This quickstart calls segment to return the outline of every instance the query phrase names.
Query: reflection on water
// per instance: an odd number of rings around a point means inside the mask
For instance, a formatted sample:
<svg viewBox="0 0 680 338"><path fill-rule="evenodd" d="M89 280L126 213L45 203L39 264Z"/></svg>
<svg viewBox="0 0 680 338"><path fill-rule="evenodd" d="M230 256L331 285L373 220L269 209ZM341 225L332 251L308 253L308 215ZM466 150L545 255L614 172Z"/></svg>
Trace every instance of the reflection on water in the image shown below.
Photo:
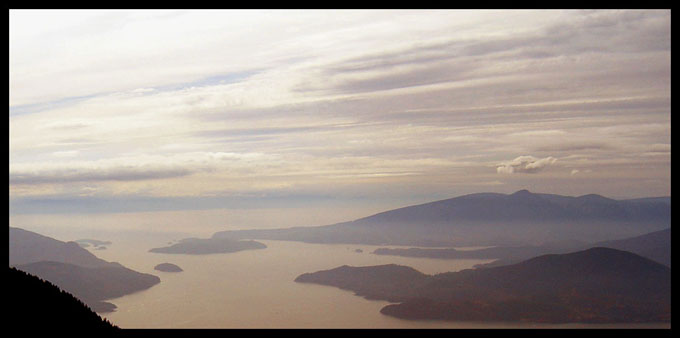
<svg viewBox="0 0 680 338"><path fill-rule="evenodd" d="M456 271L491 261L475 259L448 260L375 255L371 253L377 246L355 245L332 245L277 241L263 241L269 248L233 253L195 256L149 253L149 248L167 245L168 240L146 241L139 239L134 242L128 240L115 242L106 250L96 252L97 256L110 261L117 261L130 268L159 276L161 283L147 290L111 300L118 308L115 312L102 315L111 322L123 328L500 328L555 327L548 325L517 323L485 323L400 320L380 314L379 310L388 303L384 301L369 301L350 292L327 286L295 283L294 280L299 274L335 268L342 265L363 266L395 263L412 267L427 274ZM174 263L185 271L178 273L167 273L153 270L153 266L165 262ZM558 327L608 327L600 325L567 324ZM640 325L620 325L616 327L640 327ZM667 323L655 327L670 327Z"/></svg>

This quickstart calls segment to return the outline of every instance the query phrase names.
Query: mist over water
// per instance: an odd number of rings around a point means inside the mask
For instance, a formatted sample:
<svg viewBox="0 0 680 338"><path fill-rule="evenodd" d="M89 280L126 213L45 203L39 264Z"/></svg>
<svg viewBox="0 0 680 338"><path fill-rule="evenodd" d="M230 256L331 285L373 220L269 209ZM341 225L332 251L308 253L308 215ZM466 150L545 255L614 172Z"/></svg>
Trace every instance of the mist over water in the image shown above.
<svg viewBox="0 0 680 338"><path fill-rule="evenodd" d="M475 328L554 327L554 325L525 323L487 323L402 320L383 315L378 311L389 302L368 300L337 288L313 284L295 283L294 280L299 274L335 268L342 265L364 266L394 263L409 266L428 274L462 270L491 260L468 259L462 260L448 260L375 255L370 253L378 246L337 244L333 245L278 241L262 241L268 248L226 254L188 255L148 253L149 248L164 246L178 239L175 234L138 234L122 232L109 238L99 238L114 242L104 250L91 251L99 257L109 261L117 261L134 270L159 276L161 283L149 289L111 300L119 308L114 312L101 315L121 328ZM185 271L178 273L157 272L152 267L165 262L176 264ZM667 324L624 324L613 327L667 327ZM597 325L565 324L557 327L612 327L612 325Z"/></svg>
<svg viewBox="0 0 680 338"><path fill-rule="evenodd" d="M402 264L428 274L463 270L492 260L414 258L371 254L378 246L265 241L266 249L197 256L148 252L188 237L207 238L218 232L330 225L358 220L363 229L325 227L314 240L331 243L362 237L365 243L429 243L453 243L472 246L554 242L619 240L670 227L671 10L294 10L282 11L260 10L12 10L10 14L10 225L63 241L91 239L113 242L105 248L87 247L96 257L161 277L160 285L110 301L119 309L103 316L122 328L338 328L555 327L528 323L473 323L401 320L379 314L386 301L370 301L338 288L293 282L298 275L343 266ZM158 263L176 263L184 272L168 273L153 270ZM451 200L480 192L488 204L473 204L479 198ZM620 327L670 327L666 324L614 325ZM612 327L608 325L566 324L556 327ZM653 197L621 206L615 200ZM499 193L516 195L511 199L494 199ZM592 313L590 298L583 313ZM652 205L667 198L668 205Z"/></svg>
<svg viewBox="0 0 680 338"><path fill-rule="evenodd" d="M295 283L294 278L303 273L334 268L341 265L363 266L394 263L412 266L428 274L467 268L489 260L471 260L447 261L378 256L370 253L375 247L360 245L330 245L275 241L260 241L267 245L267 249L244 251L228 254L200 255L181 255L148 253L149 244L140 240L135 243L115 243L99 255L105 260L129 262L126 266L139 271L158 275L161 279L161 284L145 291L112 300L118 307L116 312L103 315L109 320L124 328L286 328L303 327L307 328L392 327L419 327L424 325L380 315L379 310L389 303L382 301L371 301L355 296L350 292L331 287L308 284ZM185 270L180 273L165 273L153 270L154 265L169 261ZM167 244L157 240L155 245L159 246Z"/></svg>

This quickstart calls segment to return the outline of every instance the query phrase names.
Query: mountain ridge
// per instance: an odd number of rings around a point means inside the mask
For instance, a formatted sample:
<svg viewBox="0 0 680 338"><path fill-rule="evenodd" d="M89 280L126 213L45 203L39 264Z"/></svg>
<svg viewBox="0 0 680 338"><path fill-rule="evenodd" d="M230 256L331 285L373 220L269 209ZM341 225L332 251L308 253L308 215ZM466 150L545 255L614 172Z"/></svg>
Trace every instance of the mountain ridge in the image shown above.
<svg viewBox="0 0 680 338"><path fill-rule="evenodd" d="M119 297L123 295L147 289L159 283L160 279L156 276L131 270L116 262L108 262L99 258L75 242L63 242L37 233L22 229L10 227L9 246L9 265L23 271L28 272L41 278L76 296L97 312L103 313L114 311L116 306L103 300Z"/></svg>
<svg viewBox="0 0 680 338"><path fill-rule="evenodd" d="M660 198L617 200L594 194L589 194L575 197L552 194L532 193L527 190L521 190L511 194L489 193L469 194L442 200L393 209L351 221L322 226L251 230L235 230L216 232L212 238L289 240L316 243L334 243L384 245L449 246L474 245L526 245L558 240L609 240L616 234L623 236L632 236L670 227L670 196L667 203Z"/></svg>
<svg viewBox="0 0 680 338"><path fill-rule="evenodd" d="M633 253L609 248L598 247L572 253L543 255L516 264L484 269L469 269L432 275L410 274L410 278L396 278L388 273L379 275L380 279L365 278L372 268L386 270L385 266L349 268L339 268L300 275L296 281L334 286L353 291L358 295L371 299L385 300L396 303L382 307L381 313L403 319L438 320L563 322L670 322L670 268Z"/></svg>
<svg viewBox="0 0 680 338"><path fill-rule="evenodd" d="M537 246L524 246L504 247L500 246L471 250L460 250L453 248L376 248L372 254L383 255L391 255L407 257L416 257L442 259L496 259L496 261L477 265L475 267L488 267L513 264L532 257L547 254L558 254L595 247L607 247L631 252L663 264L670 267L671 253L671 239L670 228L628 238L590 243L580 242L570 242L560 241Z"/></svg>

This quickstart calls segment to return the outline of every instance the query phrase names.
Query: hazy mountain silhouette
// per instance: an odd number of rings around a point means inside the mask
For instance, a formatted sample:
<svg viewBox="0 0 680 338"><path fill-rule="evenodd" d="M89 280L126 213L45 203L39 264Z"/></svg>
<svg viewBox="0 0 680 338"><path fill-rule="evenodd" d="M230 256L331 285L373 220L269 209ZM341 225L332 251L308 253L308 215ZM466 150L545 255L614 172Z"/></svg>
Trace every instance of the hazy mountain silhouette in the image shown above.
<svg viewBox="0 0 680 338"><path fill-rule="evenodd" d="M583 243L578 242L550 243L538 246L524 246L494 247L472 250L460 250L453 248L379 248L373 251L373 254L382 255L392 255L406 257L412 257L442 259L497 259L497 261L481 265L485 267L505 265L519 262L537 256L547 254L555 254L572 252L576 250L587 248Z"/></svg>
<svg viewBox="0 0 680 338"><path fill-rule="evenodd" d="M630 238L609 241L605 241L597 243L593 246L607 247L632 252L642 256L653 260L668 266L671 267L671 228L666 229Z"/></svg>
<svg viewBox="0 0 680 338"><path fill-rule="evenodd" d="M489 267L513 264L539 255L565 253L577 250L581 250L593 247L608 247L631 252L653 260L670 267L671 251L671 239L670 228L629 238L593 243L585 243L578 241L565 241L548 243L538 246L525 246L495 247L472 250L459 250L452 248L379 248L373 251L374 254L383 255L393 255L407 257L417 257L441 259L498 259L493 262L479 265L476 267Z"/></svg>
<svg viewBox="0 0 680 338"><path fill-rule="evenodd" d="M379 299L400 303L386 306L380 311L384 314L405 319L420 319L494 321L573 322L670 322L670 268L635 254L610 248L593 248L587 250L565 254L544 255L512 265L482 269L471 269L428 276L409 268L391 265L370 267L344 267L300 275L295 281L335 286L353 291L359 295L373 299Z"/></svg>
<svg viewBox="0 0 680 338"><path fill-rule="evenodd" d="M290 240L316 243L335 243L385 245L439 246L472 245L492 245L515 246L535 245L558 240L579 240L598 241L623 236L635 236L652 231L668 228L670 224L670 197L623 200L616 200L593 194L577 197L532 193L525 189L512 194L479 193L387 211L353 221L317 227L300 227L276 229L226 231L215 233L213 238Z"/></svg>
<svg viewBox="0 0 680 338"><path fill-rule="evenodd" d="M97 312L107 312L115 310L115 305L102 301L146 289L160 282L159 278L150 274L140 273L127 268L118 263L106 261L98 258L75 242L64 242L22 229L10 227L9 245L10 249L10 265L35 275L54 284L77 297Z"/></svg>
<svg viewBox="0 0 680 338"><path fill-rule="evenodd" d="M5 286L8 292L9 298L5 304L6 308L6 319L13 332L20 332L24 335L29 335L37 330L42 331L59 332L96 334L100 332L112 331L118 329L118 327L103 319L81 301L72 295L49 282L27 273L10 267Z"/></svg>
<svg viewBox="0 0 680 338"><path fill-rule="evenodd" d="M152 287L160 282L160 278L153 275L137 272L124 267L106 267L88 268L70 264L57 262L43 261L39 262L14 266L18 269L40 277L56 285L77 297L87 304L97 312L111 312L116 306L102 301L108 299L116 298Z"/></svg>
<svg viewBox="0 0 680 338"><path fill-rule="evenodd" d="M670 267L671 253L671 239L670 228L663 230L657 231L634 237L609 241L605 241L589 244L579 243L557 246L553 242L543 246L525 247L499 247L465 252L466 258L500 258L493 262L477 265L478 268L483 268L513 264L540 254L559 253L596 247L607 247L631 252L647 258ZM394 254L402 256L409 256L420 251L424 251L424 256L440 258L453 258L456 254L447 254L446 249L418 249L413 251L401 249L376 249L381 254Z"/></svg>
<svg viewBox="0 0 680 338"><path fill-rule="evenodd" d="M43 261L50 261L66 263L87 267L99 267L122 266L114 262L108 262L97 257L88 250L83 248L77 242L64 242L33 232L18 228L9 227L9 265L17 265Z"/></svg>
<svg viewBox="0 0 680 338"><path fill-rule="evenodd" d="M263 249L267 247L263 243L254 241L236 240L226 238L210 238L206 239L192 238L182 239L180 242L167 247L155 248L149 250L149 252L158 253L181 254L191 254L195 255L223 253L230 253L244 250Z"/></svg>

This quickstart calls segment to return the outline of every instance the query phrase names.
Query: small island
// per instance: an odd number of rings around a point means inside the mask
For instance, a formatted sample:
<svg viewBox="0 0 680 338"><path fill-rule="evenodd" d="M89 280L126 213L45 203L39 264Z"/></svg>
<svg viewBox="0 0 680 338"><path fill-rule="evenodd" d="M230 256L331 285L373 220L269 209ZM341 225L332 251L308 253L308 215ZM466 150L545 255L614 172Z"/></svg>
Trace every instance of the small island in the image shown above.
<svg viewBox="0 0 680 338"><path fill-rule="evenodd" d="M159 271L166 272L182 272L183 270L178 266L174 264L168 263L162 263L155 266L154 269Z"/></svg>
<svg viewBox="0 0 680 338"><path fill-rule="evenodd" d="M188 238L182 240L178 243L165 247L149 249L149 252L157 253L180 254L187 254L198 255L207 254L230 253L246 250L263 249L267 247L262 243L250 240L238 240L227 238L210 238L206 239L192 238Z"/></svg>
<svg viewBox="0 0 680 338"><path fill-rule="evenodd" d="M77 243L82 247L85 248L90 247L88 246L93 245L96 249L100 250L103 249L101 248L106 249L105 245L109 245L113 243L109 241L105 241L90 239L80 239L75 241Z"/></svg>

